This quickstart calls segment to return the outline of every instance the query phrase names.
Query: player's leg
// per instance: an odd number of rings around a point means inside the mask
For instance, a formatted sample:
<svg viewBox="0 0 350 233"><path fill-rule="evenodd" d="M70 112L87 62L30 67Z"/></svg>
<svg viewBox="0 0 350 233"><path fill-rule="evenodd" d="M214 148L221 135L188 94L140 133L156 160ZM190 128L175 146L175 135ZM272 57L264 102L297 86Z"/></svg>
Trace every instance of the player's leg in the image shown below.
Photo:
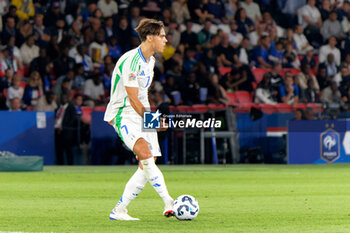
<svg viewBox="0 0 350 233"><path fill-rule="evenodd" d="M148 180L148 181L153 187L159 195L163 200L165 207L164 215L168 217L173 215L174 213L172 209L173 204L173 200L170 196L166 187L164 177L162 173L156 164L151 152L149 145L144 138L139 138L136 142L133 149L134 153L138 156L140 163Z"/></svg>
<svg viewBox="0 0 350 233"><path fill-rule="evenodd" d="M126 209L128 205L133 199L137 197L144 187L147 182L147 179L142 169L138 168L134 174L129 180L125 186L124 191L119 201L115 207L111 212L110 217L111 220L140 220L136 218L133 218L127 214L127 209ZM123 118L119 127L116 123L116 118L112 123L112 124L120 137L121 137L123 141L128 147L132 149L134 144L134 139L133 133L135 130L132 125L132 122L129 121L128 118ZM124 125L129 125L122 129L120 127Z"/></svg>
<svg viewBox="0 0 350 233"><path fill-rule="evenodd" d="M133 218L128 215L127 214L126 208L131 201L138 196L141 191L142 191L144 187L147 182L147 179L145 175L143 170L139 167L132 177L129 180L126 185L123 193L119 201L115 207L112 211L110 215L110 219L113 220L138 220L140 219Z"/></svg>

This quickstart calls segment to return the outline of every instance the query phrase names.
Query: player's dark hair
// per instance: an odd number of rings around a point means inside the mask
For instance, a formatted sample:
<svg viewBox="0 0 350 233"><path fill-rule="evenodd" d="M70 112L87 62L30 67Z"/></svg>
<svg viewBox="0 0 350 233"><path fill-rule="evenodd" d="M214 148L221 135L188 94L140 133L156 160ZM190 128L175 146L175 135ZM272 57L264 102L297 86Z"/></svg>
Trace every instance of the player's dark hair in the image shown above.
<svg viewBox="0 0 350 233"><path fill-rule="evenodd" d="M142 42L146 41L147 35L160 35L160 32L163 27L164 29L164 25L163 22L154 19L144 18L146 19L142 19L139 24L135 29L135 30L138 34Z"/></svg>

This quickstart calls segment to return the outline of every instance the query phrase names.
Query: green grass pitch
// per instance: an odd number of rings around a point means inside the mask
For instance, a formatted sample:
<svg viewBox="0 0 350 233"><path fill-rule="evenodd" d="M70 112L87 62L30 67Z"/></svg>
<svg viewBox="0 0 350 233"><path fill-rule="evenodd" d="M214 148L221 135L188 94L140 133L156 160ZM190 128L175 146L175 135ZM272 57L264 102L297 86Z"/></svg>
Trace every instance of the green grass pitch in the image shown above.
<svg viewBox="0 0 350 233"><path fill-rule="evenodd" d="M195 166L159 166L164 174L170 194L175 198L182 194L190 194L197 198L200 208L199 216L193 221L179 221L175 218L168 219L162 216L163 206L162 200L148 183L143 191L129 206L129 214L142 220L134 222L109 221L109 214L121 195L125 184L137 166L58 167L45 167L44 172L20 172L14 173L4 172L0 173L0 232L96 232L100 233L113 232L160 232L165 233L210 232L229 233L234 232L251 233L312 232L350 232L350 165L312 165L304 166L268 165L231 165L225 166L197 165Z"/></svg>

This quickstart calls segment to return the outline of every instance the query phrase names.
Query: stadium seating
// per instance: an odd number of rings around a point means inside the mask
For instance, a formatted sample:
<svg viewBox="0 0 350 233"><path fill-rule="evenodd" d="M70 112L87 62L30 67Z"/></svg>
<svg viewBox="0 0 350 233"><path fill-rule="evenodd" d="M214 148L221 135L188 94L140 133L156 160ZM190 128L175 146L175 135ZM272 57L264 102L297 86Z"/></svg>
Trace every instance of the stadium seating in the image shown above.
<svg viewBox="0 0 350 233"><path fill-rule="evenodd" d="M282 113L289 113L294 111L293 106L288 104L281 103L277 103L279 104L276 104L277 112Z"/></svg>
<svg viewBox="0 0 350 233"><path fill-rule="evenodd" d="M82 107L82 120L83 118L84 122L91 123L91 114L93 110L93 108L89 107Z"/></svg>
<svg viewBox="0 0 350 233"><path fill-rule="evenodd" d="M221 76L223 76L228 73L231 72L232 68L230 67L219 67L218 69Z"/></svg>
<svg viewBox="0 0 350 233"><path fill-rule="evenodd" d="M192 105L192 107L191 111L198 113L203 113L207 112L209 108L208 107L207 105L199 104L194 104L196 105Z"/></svg>
<svg viewBox="0 0 350 233"><path fill-rule="evenodd" d="M250 92L246 91L237 91L232 94L234 94L236 98L236 102L239 103L252 103L252 96Z"/></svg>
<svg viewBox="0 0 350 233"><path fill-rule="evenodd" d="M259 83L261 83L259 82L263 79L263 75L268 72L270 71L270 69L254 68L256 69L252 69L252 72L255 77L256 82Z"/></svg>
<svg viewBox="0 0 350 233"><path fill-rule="evenodd" d="M264 104L259 104L260 108L261 111L266 114L271 114L276 112L277 110L277 109L276 105Z"/></svg>

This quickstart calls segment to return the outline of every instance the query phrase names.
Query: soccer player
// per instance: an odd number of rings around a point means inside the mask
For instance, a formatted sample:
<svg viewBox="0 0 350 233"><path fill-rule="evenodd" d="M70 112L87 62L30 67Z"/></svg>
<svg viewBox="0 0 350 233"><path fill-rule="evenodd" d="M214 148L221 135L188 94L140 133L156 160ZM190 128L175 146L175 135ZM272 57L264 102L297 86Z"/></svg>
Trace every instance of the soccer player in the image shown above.
<svg viewBox="0 0 350 233"><path fill-rule="evenodd" d="M165 205L163 214L167 217L174 216L173 205L173 201L168 192L165 183L163 175L155 163L155 157L161 156L156 131L142 131L143 119L143 113L151 108L148 99L148 89L152 83L155 60L153 56L156 52L162 52L167 41L163 23L153 19L143 19L135 29L139 35L141 42L140 46L127 52L119 58L112 75L112 80L110 101L105 112L104 120L111 124L128 148L134 152L139 161L139 167L127 183L123 193L115 208L111 211L110 220L139 220L128 215L126 207L143 189L147 181L153 186L163 200ZM162 129L165 129L162 124Z"/></svg>

